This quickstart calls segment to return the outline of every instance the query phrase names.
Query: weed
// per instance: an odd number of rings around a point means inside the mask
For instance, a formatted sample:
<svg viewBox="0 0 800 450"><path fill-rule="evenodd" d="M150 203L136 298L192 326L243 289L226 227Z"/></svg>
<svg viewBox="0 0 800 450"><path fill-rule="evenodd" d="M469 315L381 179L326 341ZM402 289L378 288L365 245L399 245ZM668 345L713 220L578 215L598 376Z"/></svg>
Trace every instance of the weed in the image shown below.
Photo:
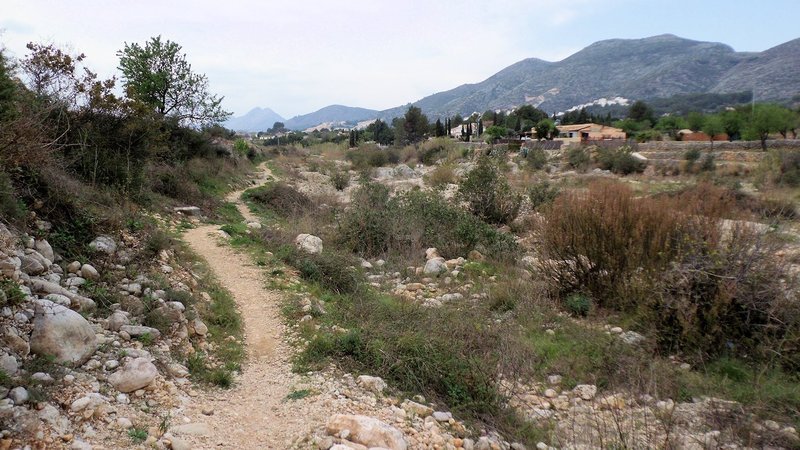
<svg viewBox="0 0 800 450"><path fill-rule="evenodd" d="M2 279L0 282L0 306L15 305L22 303L25 299L25 295L17 283L9 279Z"/></svg>
<svg viewBox="0 0 800 450"><path fill-rule="evenodd" d="M477 166L466 175L460 184L458 192L459 199L468 203L470 211L478 217L489 223L500 224L508 224L514 220L519 212L522 197L512 191L507 181L500 171L497 165L488 157L484 157L478 160Z"/></svg>
<svg viewBox="0 0 800 450"><path fill-rule="evenodd" d="M569 295L565 300L564 303L565 308L572 314L579 317L586 317L590 313L592 305L588 296L578 293Z"/></svg>
<svg viewBox="0 0 800 450"><path fill-rule="evenodd" d="M137 428L135 427L128 430L128 435L131 440L134 444L139 444L144 442L148 437L148 431L143 428Z"/></svg>
<svg viewBox="0 0 800 450"><path fill-rule="evenodd" d="M330 179L333 186L337 191L342 191L349 186L350 182L350 176L348 172L336 170L330 175Z"/></svg>
<svg viewBox="0 0 800 450"><path fill-rule="evenodd" d="M551 204L560 193L561 191L559 187L552 185L548 180L543 180L530 186L528 190L528 196L534 210L538 210L540 208Z"/></svg>
<svg viewBox="0 0 800 450"><path fill-rule="evenodd" d="M286 398L288 400L299 400L307 397L313 393L310 389L300 389L298 390L294 390L287 395Z"/></svg>
<svg viewBox="0 0 800 450"><path fill-rule="evenodd" d="M140 342L145 346L149 346L153 344L155 340L154 336L147 332L136 337L136 339Z"/></svg>

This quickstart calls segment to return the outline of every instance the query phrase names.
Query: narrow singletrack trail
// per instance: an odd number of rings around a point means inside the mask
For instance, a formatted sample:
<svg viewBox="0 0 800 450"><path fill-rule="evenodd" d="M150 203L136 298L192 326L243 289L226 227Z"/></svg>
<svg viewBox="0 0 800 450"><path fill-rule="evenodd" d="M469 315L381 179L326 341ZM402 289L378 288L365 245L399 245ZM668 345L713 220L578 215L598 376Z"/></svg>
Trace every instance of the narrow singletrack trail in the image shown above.
<svg viewBox="0 0 800 450"><path fill-rule="evenodd" d="M241 376L236 379L234 388L227 390L217 389L201 392L187 407L187 414L200 429L196 434L182 437L192 442L194 448L266 449L291 449L295 440L314 427L324 422L330 412L312 397L301 401L288 401L287 396L302 382L301 377L291 371L291 349L286 341L286 327L282 321L280 307L282 293L265 289L265 272L253 264L248 255L237 252L223 242L215 225L202 225L186 232L183 238L194 252L205 260L223 287L233 295L243 319L247 357ZM259 221L240 200L241 190L228 195L227 200L235 203L247 222ZM262 166L261 183L270 178L269 170ZM213 407L213 415L203 415L201 411Z"/></svg>

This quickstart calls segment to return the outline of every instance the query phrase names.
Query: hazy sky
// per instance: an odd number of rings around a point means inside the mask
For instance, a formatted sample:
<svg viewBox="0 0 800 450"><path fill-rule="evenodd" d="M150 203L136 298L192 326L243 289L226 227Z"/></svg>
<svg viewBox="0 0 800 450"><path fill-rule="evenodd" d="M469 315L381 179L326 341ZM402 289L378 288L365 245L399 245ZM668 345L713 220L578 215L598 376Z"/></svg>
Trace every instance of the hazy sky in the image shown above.
<svg viewBox="0 0 800 450"><path fill-rule="evenodd" d="M125 42L143 42L156 34L181 44L194 70L207 74L212 92L225 96L224 107L239 116L255 106L270 107L287 118L335 103L384 110L463 84L479 82L507 66L530 56L555 62L596 41L611 38L638 38L667 33L697 40L724 42L738 51L761 51L800 36L800 0L667 0L655 1L615 0L523 0L441 1L433 0L275 1L239 0L220 1L128 0L0 0L0 41L12 56L23 57L27 41L52 42L87 54L87 66L106 77L116 74L117 52Z"/></svg>

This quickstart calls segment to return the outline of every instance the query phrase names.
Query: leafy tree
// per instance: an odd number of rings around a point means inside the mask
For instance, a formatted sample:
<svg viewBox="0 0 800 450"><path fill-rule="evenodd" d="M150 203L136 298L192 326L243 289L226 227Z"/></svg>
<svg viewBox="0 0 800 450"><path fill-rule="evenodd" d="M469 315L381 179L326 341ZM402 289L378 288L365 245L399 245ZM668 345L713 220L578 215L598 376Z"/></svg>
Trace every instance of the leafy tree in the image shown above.
<svg viewBox="0 0 800 450"><path fill-rule="evenodd" d="M478 119L477 132L477 136L481 136L484 133L483 122L481 118Z"/></svg>
<svg viewBox="0 0 800 450"><path fill-rule="evenodd" d="M746 137L751 138L758 138L761 142L762 150L767 151L766 142L771 132L778 132L786 126L787 117L785 108L775 104L757 104L754 108L751 120L749 122L745 131Z"/></svg>
<svg viewBox="0 0 800 450"><path fill-rule="evenodd" d="M273 125L268 131L272 133L276 133L285 131L286 129L284 122L276 121Z"/></svg>
<svg viewBox="0 0 800 450"><path fill-rule="evenodd" d="M434 132L436 137L441 137L445 135L445 132L444 127L440 119L438 117L435 123Z"/></svg>
<svg viewBox="0 0 800 450"><path fill-rule="evenodd" d="M429 128L429 122L427 117L422 112L420 108L414 106L410 106L403 118L398 121L396 128L400 142L407 144L412 144L417 143L423 140Z"/></svg>
<svg viewBox="0 0 800 450"><path fill-rule="evenodd" d="M493 143L498 140L506 136L508 131L505 127L496 125L492 125L485 130L485 134L487 135L487 141Z"/></svg>
<svg viewBox="0 0 800 450"><path fill-rule="evenodd" d="M551 140L558 136L558 130L552 120L548 118L545 118L536 123L535 130L537 135L537 139L540 140L544 139Z"/></svg>
<svg viewBox="0 0 800 450"><path fill-rule="evenodd" d="M724 131L727 134L730 141L736 140L740 138L743 125L743 118L741 112L736 110L729 111L725 111L720 114L720 117L723 125Z"/></svg>
<svg viewBox="0 0 800 450"><path fill-rule="evenodd" d="M643 101L640 100L633 103L629 109L627 118L634 120L638 122L646 120L650 122L650 126L655 123L654 114L652 108Z"/></svg>
<svg viewBox="0 0 800 450"><path fill-rule="evenodd" d="M722 119L718 115L713 115L707 117L702 128L703 133L709 136L710 143L713 149L713 145L714 137L719 134L723 133L725 129Z"/></svg>
<svg viewBox="0 0 800 450"><path fill-rule="evenodd" d="M222 98L211 94L208 90L208 78L203 74L195 74L181 51L181 46L169 40L163 40L158 36L151 39L142 46L137 43L130 44L125 43L123 50L116 52L120 59L119 68L123 76L123 83L128 97L150 107L161 116L176 119L179 123L191 125L202 125L224 121L231 113L224 111L221 106Z"/></svg>
<svg viewBox="0 0 800 450"><path fill-rule="evenodd" d="M704 125L705 119L702 113L696 112L690 112L688 115L686 120L689 128L690 129L695 132L701 131Z"/></svg>
<svg viewBox="0 0 800 450"><path fill-rule="evenodd" d="M452 120L452 124L450 124L454 127L456 127L463 124L465 122L460 114L456 114Z"/></svg>
<svg viewBox="0 0 800 450"><path fill-rule="evenodd" d="M16 87L11 75L12 70L6 59L6 58L1 49L0 50L0 122L10 119L14 114L15 109L13 103Z"/></svg>
<svg viewBox="0 0 800 450"><path fill-rule="evenodd" d="M385 122L379 119L378 119L366 127L365 131L372 136L372 140L381 145L390 145L394 140L394 133L391 127Z"/></svg>
<svg viewBox="0 0 800 450"><path fill-rule="evenodd" d="M669 135L673 139L677 138L679 130L684 129L688 127L686 120L679 116L673 115L668 115L660 118L654 127L660 131Z"/></svg>

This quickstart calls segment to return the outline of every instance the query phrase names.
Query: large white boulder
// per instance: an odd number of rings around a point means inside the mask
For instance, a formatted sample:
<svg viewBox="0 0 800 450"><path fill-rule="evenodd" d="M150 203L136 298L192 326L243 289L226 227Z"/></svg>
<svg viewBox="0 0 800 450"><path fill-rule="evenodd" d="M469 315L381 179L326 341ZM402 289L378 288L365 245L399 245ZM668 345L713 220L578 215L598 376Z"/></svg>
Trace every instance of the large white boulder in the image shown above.
<svg viewBox="0 0 800 450"><path fill-rule="evenodd" d="M378 447L393 450L406 450L408 445L402 432L396 428L389 425L375 418L359 415L348 415L336 414L326 423L326 432L332 436L340 436L343 431L347 430L347 440L359 444L369 447Z"/></svg>
<svg viewBox="0 0 800 450"><path fill-rule="evenodd" d="M36 303L32 334L30 340L31 351L35 354L53 356L57 362L80 365L90 358L97 348L97 340L93 329L87 320L76 312L65 307L46 300L38 300Z"/></svg>
<svg viewBox="0 0 800 450"><path fill-rule="evenodd" d="M295 243L298 249L307 253L316 255L317 254L321 254L323 250L323 244L321 238L313 235L307 234L300 234L295 238Z"/></svg>
<svg viewBox="0 0 800 450"><path fill-rule="evenodd" d="M149 385L158 375L158 371L155 365L147 358L143 357L139 357L132 360L125 364L123 368L112 374L108 377L108 381L120 392L127 393L141 389Z"/></svg>
<svg viewBox="0 0 800 450"><path fill-rule="evenodd" d="M109 254L109 255L115 253L117 249L117 245L113 238L106 235L102 235L97 237L89 244L89 248L94 251Z"/></svg>

